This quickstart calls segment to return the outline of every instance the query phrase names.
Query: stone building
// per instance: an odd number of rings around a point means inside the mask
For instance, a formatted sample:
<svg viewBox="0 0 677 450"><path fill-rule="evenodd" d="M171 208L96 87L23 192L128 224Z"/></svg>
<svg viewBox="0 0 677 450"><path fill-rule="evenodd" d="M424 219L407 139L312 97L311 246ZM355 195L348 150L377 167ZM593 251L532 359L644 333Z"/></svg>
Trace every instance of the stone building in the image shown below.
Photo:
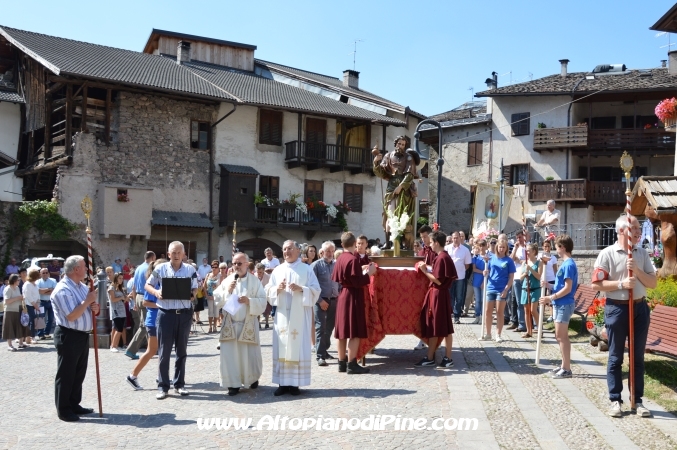
<svg viewBox="0 0 677 450"><path fill-rule="evenodd" d="M22 133L16 151L19 168L12 174L23 181L23 199L54 199L59 201L61 215L85 228L80 203L85 194L93 198L93 245L97 264L128 256L137 262L148 248L162 254L171 240L183 240L191 259L230 257L233 224L237 220L239 248L260 259L265 246L278 246L287 238L316 243L338 238L342 227L320 207L303 214L282 205L253 205L257 191L282 201L288 193L298 193L304 199L349 203L355 210L346 217L348 227L382 239L379 180L371 174L371 146L386 142L390 150L395 135L411 135L422 115L359 88L359 72L345 71L343 80L254 59L255 46L153 29L142 53L1 27L0 39L13 61L15 76L23 81L19 96L27 102L21 112ZM51 242L48 246L72 253L72 244ZM73 240L84 242L83 230ZM29 252L46 247L38 243Z"/></svg>

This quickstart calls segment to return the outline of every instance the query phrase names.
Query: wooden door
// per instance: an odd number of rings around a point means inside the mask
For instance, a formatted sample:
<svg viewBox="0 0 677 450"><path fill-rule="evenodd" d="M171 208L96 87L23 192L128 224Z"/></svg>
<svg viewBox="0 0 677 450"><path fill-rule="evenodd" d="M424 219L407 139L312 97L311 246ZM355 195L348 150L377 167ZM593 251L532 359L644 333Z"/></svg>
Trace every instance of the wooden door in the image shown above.
<svg viewBox="0 0 677 450"><path fill-rule="evenodd" d="M317 158L324 159L324 149L326 142L326 133L327 123L325 119L306 118L306 140L307 156L311 158Z"/></svg>

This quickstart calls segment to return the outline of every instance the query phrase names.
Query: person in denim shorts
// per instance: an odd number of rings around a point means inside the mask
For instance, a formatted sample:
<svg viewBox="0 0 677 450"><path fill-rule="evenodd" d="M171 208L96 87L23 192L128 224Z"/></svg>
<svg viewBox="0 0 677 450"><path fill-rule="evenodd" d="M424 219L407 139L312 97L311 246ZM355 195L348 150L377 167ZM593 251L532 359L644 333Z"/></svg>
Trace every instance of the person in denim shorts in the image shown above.
<svg viewBox="0 0 677 450"><path fill-rule="evenodd" d="M515 264L508 254L508 244L507 240L499 239L496 248L496 254L489 259L483 274L488 277L487 290L487 304L485 308L485 320L486 334L483 335L480 340L491 340L491 335L492 313L495 305L497 310L497 334L495 340L498 344L503 341L501 334L503 327L503 314L506 304L506 300L511 288L516 270Z"/></svg>
<svg viewBox="0 0 677 450"><path fill-rule="evenodd" d="M552 304L556 338L559 344L562 360L561 366L553 371L553 378L572 378L570 363L571 344L568 334L568 325L574 310L574 296L578 282L578 273L576 264L571 255L573 248L573 240L567 235L560 235L555 241L556 250L558 255L563 261L556 274L554 286L548 284L544 281L540 282L542 287L552 288L552 295L541 297L539 301L541 305Z"/></svg>
<svg viewBox="0 0 677 450"><path fill-rule="evenodd" d="M645 249L638 245L642 232L639 222L633 216L629 223L625 214L616 220L617 242L601 251L595 263L592 280L595 287L606 294L605 321L609 345L609 352L607 370L607 383L611 405L608 412L609 416L619 418L623 416L621 394L623 389L622 368L626 341L629 333L629 295L632 288L634 306L634 375L635 413L641 417L651 417L651 412L641 403L644 392L644 356L650 321L650 310L645 299L646 289L656 288L657 278L648 253ZM633 246L632 259L628 259L627 254L628 240L625 234L629 224ZM633 270L633 276L629 278L629 270Z"/></svg>

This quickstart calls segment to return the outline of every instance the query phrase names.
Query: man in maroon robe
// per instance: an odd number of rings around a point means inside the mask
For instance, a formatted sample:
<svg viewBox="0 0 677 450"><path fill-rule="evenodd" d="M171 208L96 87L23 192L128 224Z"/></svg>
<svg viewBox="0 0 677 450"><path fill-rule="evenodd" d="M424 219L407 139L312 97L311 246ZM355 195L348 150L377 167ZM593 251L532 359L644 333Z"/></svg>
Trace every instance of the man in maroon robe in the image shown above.
<svg viewBox="0 0 677 450"><path fill-rule="evenodd" d="M432 231L431 227L427 225L423 225L418 229L418 233L423 243L423 247L417 256L422 256L425 258L424 261L426 265L432 266L437 256L430 246L430 235Z"/></svg>
<svg viewBox="0 0 677 450"><path fill-rule="evenodd" d="M370 276L376 272L376 267L370 262L365 273L356 250L356 238L352 232L344 232L341 237L341 243L344 251L336 261L332 276L332 280L340 284L342 288L337 301L335 325L335 337L338 341L339 372L346 372L350 374L359 374L368 373L369 369L360 366L356 360L361 338L368 338L363 288L370 283ZM346 347L348 355L346 358Z"/></svg>
<svg viewBox="0 0 677 450"><path fill-rule="evenodd" d="M421 367L435 366L435 352L440 339L445 338L445 355L437 367L448 368L452 366L451 351L454 331L451 319L452 312L449 289L453 281L457 279L457 273L452 259L444 249L446 235L439 231L434 231L431 236L430 246L437 255L432 268L432 273L428 272L425 262L420 262L417 267L430 281L429 287L420 316L422 338L428 338L428 355L414 366Z"/></svg>
<svg viewBox="0 0 677 450"><path fill-rule="evenodd" d="M365 235L361 235L357 237L356 246L356 251L358 256L360 260L360 264L363 266L368 265L370 262L369 256L367 254L368 244L368 240Z"/></svg>

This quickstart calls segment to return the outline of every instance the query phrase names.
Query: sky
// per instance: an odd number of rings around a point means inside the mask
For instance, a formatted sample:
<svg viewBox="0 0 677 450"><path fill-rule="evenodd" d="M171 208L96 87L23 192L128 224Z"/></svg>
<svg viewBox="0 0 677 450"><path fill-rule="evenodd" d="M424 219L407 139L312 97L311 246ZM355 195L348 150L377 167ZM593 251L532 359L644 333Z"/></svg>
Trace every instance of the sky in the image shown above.
<svg viewBox="0 0 677 450"><path fill-rule="evenodd" d="M343 0L339 2L298 0L180 1L120 0L113 2L63 0L56 2L24 0L3 3L0 25L142 52L152 28L161 29L256 45L255 57L266 60L340 78L344 70L353 68L353 53L356 39L355 69L360 72L360 87L426 115L448 111L472 99L472 94L487 89L484 81L495 70L499 75L499 86L560 73L559 59L570 59L569 71L591 71L596 65L622 63L631 68L659 67L661 59L667 59L668 42L677 43L677 35L661 34L648 29L675 3L667 0L634 1L624 0L582 0L546 1L506 0L460 1Z"/></svg>

